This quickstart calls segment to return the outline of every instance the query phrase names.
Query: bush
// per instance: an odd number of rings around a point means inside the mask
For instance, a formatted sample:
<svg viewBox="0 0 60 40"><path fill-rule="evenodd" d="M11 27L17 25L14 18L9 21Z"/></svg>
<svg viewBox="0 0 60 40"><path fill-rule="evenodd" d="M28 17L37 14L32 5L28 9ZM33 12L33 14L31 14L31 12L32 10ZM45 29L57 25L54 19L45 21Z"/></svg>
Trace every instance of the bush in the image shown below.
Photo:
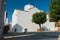
<svg viewBox="0 0 60 40"><path fill-rule="evenodd" d="M8 33L9 29L9 25L5 25L7 26L4 26L3 31L4 34Z"/></svg>

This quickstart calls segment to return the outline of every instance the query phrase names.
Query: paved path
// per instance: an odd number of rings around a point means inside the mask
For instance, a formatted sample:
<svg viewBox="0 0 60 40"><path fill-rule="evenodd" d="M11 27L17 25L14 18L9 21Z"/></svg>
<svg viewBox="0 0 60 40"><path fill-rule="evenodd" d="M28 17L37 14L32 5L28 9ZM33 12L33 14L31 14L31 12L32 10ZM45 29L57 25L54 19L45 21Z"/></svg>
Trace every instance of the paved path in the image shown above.
<svg viewBox="0 0 60 40"><path fill-rule="evenodd" d="M4 37L5 39L6 40L44 40L48 39L46 40L50 39L48 40L54 40L52 39L57 40L58 36L52 36L40 35L32 35L34 34L30 35L32 34L27 35L25 34L26 35L22 35L12 36L8 36Z"/></svg>
<svg viewBox="0 0 60 40"><path fill-rule="evenodd" d="M60 36L59 38L60 32L30 32L25 34L23 33L10 33L4 36L4 40L60 40Z"/></svg>

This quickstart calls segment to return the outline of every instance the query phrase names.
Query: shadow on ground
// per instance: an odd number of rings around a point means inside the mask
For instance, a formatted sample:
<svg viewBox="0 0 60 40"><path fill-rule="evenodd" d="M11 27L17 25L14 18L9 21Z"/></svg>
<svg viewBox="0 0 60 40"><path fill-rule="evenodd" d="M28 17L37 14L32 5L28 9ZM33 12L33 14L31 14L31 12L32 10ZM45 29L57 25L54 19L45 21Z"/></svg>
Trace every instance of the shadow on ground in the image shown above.
<svg viewBox="0 0 60 40"><path fill-rule="evenodd" d="M7 37L11 36L11 38L4 38L4 40L44 40L42 39L47 40L51 40L49 39L54 40L58 40L58 36L60 35L60 32L30 32L26 33L11 33L4 36L6 37L7 35ZM12 36L13 36L13 37L12 38Z"/></svg>

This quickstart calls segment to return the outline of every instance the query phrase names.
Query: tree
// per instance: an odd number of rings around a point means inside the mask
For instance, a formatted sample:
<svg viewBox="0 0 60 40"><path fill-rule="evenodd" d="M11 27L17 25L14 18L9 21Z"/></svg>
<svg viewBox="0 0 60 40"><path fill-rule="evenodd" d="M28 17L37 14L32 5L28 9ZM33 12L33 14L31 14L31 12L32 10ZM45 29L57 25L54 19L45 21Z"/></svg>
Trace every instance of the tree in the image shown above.
<svg viewBox="0 0 60 40"><path fill-rule="evenodd" d="M60 0L51 0L49 8L49 13L50 21L53 22L58 22L60 19Z"/></svg>
<svg viewBox="0 0 60 40"><path fill-rule="evenodd" d="M9 29L9 25L7 25L3 27L3 33L6 34L7 34L10 28Z"/></svg>
<svg viewBox="0 0 60 40"><path fill-rule="evenodd" d="M46 21L46 13L44 12L37 12L33 14L32 17L32 22L37 23L35 24L39 24L39 28L40 27L39 29L41 30L41 24L45 23Z"/></svg>

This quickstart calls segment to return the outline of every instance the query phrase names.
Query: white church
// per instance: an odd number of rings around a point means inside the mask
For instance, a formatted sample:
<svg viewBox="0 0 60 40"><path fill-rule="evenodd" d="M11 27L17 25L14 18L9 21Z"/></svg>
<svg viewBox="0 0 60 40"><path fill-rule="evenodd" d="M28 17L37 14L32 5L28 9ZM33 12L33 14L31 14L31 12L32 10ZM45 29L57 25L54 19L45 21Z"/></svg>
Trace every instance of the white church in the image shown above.
<svg viewBox="0 0 60 40"><path fill-rule="evenodd" d="M11 32L14 32L16 29L16 32L24 32L24 29L27 29L27 32L37 32L37 29L39 29L39 25L34 23L32 23L31 19L32 21L32 15L37 12L43 12L43 10L39 10L39 9L30 4L29 4L24 6L24 10L15 9L12 16L12 21ZM47 14L46 16L47 20L43 25L42 23L42 27L46 29L46 31L56 31L58 29L56 28L55 27L55 23L53 22L49 22L49 15Z"/></svg>

